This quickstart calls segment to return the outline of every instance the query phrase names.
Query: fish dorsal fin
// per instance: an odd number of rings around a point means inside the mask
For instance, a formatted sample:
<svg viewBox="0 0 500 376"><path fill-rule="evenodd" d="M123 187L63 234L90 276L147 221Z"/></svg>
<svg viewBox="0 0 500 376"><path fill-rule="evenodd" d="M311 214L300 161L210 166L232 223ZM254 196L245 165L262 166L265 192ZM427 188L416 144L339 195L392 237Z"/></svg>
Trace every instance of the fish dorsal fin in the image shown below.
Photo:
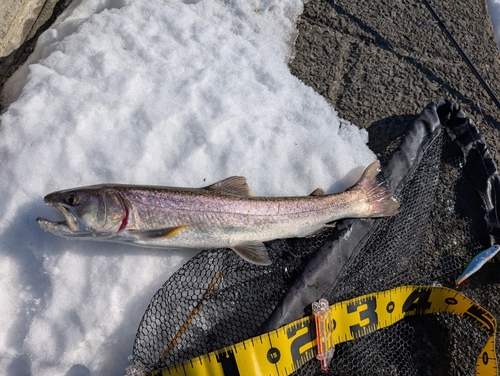
<svg viewBox="0 0 500 376"><path fill-rule="evenodd" d="M248 186L246 178L242 176L232 176L208 186L204 188L206 190L223 192L243 196L254 196L249 186Z"/></svg>
<svg viewBox="0 0 500 376"><path fill-rule="evenodd" d="M262 242L256 241L248 241L231 247L237 254L247 261L255 264L262 265L270 265L271 261L265 246Z"/></svg>
<svg viewBox="0 0 500 376"><path fill-rule="evenodd" d="M310 195L311 196L320 196L325 194L324 190L320 188L316 188Z"/></svg>

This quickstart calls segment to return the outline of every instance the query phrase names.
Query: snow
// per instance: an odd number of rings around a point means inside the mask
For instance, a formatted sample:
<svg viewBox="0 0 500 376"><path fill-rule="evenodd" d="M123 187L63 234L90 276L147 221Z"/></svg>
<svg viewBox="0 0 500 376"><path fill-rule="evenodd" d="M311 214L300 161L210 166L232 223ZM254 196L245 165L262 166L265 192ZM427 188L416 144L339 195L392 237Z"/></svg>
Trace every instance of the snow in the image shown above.
<svg viewBox="0 0 500 376"><path fill-rule="evenodd" d="M355 182L364 167L376 158L366 145L367 133L337 116L335 110L320 96L289 73L287 65L296 31L294 21L303 9L300 0L242 0L183 2L119 0L78 0L72 4L42 36L27 64L18 70L4 87L3 102L9 108L1 117L0 140L0 177L3 188L0 193L0 328L0 368L10 375L120 375L129 363L136 330L151 297L169 276L198 251L164 251L114 244L66 240L44 232L36 224L35 217L60 218L55 210L44 205L43 196L51 191L106 182L133 184L201 187L232 175L244 175L257 195L306 195L319 186L330 192L341 191Z"/></svg>

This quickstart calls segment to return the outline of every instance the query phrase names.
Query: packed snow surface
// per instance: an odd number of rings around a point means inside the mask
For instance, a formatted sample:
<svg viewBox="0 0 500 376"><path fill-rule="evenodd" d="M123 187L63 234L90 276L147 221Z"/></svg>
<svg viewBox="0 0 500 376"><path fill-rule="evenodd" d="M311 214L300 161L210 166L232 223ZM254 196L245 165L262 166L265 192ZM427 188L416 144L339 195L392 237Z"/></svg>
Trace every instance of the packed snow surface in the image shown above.
<svg viewBox="0 0 500 376"><path fill-rule="evenodd" d="M242 0L183 2L118 0L76 0L40 38L36 50L25 65L4 85L3 102L8 108L1 118L0 139L0 295L0 367L7 375L120 375L129 363L136 329L151 297L164 281L198 251L167 251L104 243L69 241L41 231L34 219L39 216L51 219L62 218L56 210L44 205L43 196L51 191L92 184L109 183L202 187L232 175L245 175L257 196L307 195L319 186L332 193L351 186L375 156L367 147L367 133L339 118L333 108L320 96L289 73L287 65L296 31L294 21L303 9L300 0Z"/></svg>

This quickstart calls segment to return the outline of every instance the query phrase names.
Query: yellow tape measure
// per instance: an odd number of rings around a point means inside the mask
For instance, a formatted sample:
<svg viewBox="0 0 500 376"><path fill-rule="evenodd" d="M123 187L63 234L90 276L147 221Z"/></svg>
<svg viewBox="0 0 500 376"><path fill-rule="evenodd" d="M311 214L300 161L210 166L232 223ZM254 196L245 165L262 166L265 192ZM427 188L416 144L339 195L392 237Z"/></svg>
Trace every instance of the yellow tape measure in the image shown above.
<svg viewBox="0 0 500 376"><path fill-rule="evenodd" d="M355 339L391 325L408 316L444 312L453 313L470 320L484 327L490 336L477 359L476 368L476 375L497 375L497 361L495 351L495 343L496 321L493 315L458 292L448 288L424 286L403 286L394 289L369 294L331 305L325 317L325 329L322 341L325 351L332 350L335 345ZM313 316L300 319L273 331L198 357L177 365L166 367L149 374L153 376L198 376L269 375L284 376L292 373L317 355L317 342Z"/></svg>

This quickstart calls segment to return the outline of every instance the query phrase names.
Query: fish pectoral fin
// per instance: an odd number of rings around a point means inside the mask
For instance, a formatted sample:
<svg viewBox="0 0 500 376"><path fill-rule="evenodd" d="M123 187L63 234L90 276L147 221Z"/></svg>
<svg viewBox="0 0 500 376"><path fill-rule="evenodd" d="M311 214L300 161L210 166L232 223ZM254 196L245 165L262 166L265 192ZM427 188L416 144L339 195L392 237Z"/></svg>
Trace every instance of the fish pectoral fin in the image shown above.
<svg viewBox="0 0 500 376"><path fill-rule="evenodd" d="M208 186L202 189L213 191L217 191L243 196L253 196L253 194L249 186L248 186L246 178L242 176L232 176Z"/></svg>
<svg viewBox="0 0 500 376"><path fill-rule="evenodd" d="M320 188L316 188L310 195L311 196L320 196L325 194L324 190Z"/></svg>
<svg viewBox="0 0 500 376"><path fill-rule="evenodd" d="M182 226L170 227L161 229L149 230L129 230L130 233L135 236L141 240L147 240L165 238L170 238L176 235L188 227L188 225L180 225Z"/></svg>
<svg viewBox="0 0 500 376"><path fill-rule="evenodd" d="M327 223L322 227L327 228L335 228L337 224L337 221L333 221L328 223Z"/></svg>
<svg viewBox="0 0 500 376"><path fill-rule="evenodd" d="M256 241L248 241L231 247L237 254L247 261L255 264L262 265L270 265L271 261L265 246L262 242Z"/></svg>

